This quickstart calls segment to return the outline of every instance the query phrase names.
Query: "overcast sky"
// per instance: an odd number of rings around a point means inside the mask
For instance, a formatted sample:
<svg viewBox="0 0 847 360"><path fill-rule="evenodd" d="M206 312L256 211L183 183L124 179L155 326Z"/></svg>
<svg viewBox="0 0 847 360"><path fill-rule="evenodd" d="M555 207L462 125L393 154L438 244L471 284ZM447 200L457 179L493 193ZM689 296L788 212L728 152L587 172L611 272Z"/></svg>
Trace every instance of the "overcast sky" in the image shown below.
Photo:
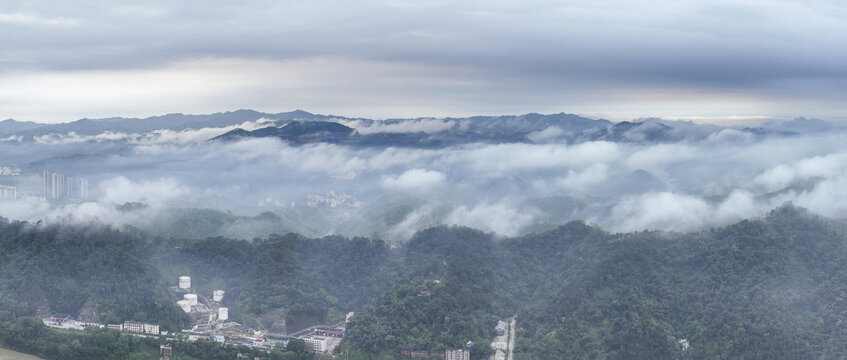
<svg viewBox="0 0 847 360"><path fill-rule="evenodd" d="M0 0L0 119L62 123L84 117L132 116L143 117L173 112L206 113L248 108L269 112L302 109L317 113L378 118L568 112L619 120L653 116L711 121L805 117L842 120L847 111L847 6L838 1L543 1L486 0L482 1L178 1L26 1Z"/></svg>

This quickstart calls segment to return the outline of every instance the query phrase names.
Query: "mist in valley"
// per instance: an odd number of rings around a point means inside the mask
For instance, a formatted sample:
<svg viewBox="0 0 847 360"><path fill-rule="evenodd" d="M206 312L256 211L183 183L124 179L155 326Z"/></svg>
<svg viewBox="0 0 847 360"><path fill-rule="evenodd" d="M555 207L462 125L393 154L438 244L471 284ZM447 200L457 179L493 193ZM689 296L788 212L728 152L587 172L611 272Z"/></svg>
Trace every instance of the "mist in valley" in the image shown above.
<svg viewBox="0 0 847 360"><path fill-rule="evenodd" d="M593 139L577 136L567 122L528 132L517 141L475 141L439 147L355 146L320 142L297 144L274 137L210 140L236 128L250 131L274 124L270 119L260 118L231 126L176 130L163 129L139 133L106 132L93 134L51 133L27 138L11 136L0 142L0 163L23 168L19 177L7 177L18 185L18 199L3 201L0 216L21 220L96 222L152 228L162 221L186 216L185 222L209 215L231 217L225 225L198 235L222 235L244 238L268 235L262 232L296 231L318 236L330 234L377 236L388 240L403 241L420 229L437 224L463 225L504 236L514 236L581 219L609 230L623 232L643 230L691 231L758 216L788 201L828 217L843 218L847 212L845 131L806 119L771 124L754 130L651 119L633 121L639 127L615 138ZM457 119L416 119L387 121L336 119L359 133L444 134L465 126ZM89 179L91 195L83 201L49 202L41 199L41 170ZM673 129L660 139L648 138L655 126Z"/></svg>

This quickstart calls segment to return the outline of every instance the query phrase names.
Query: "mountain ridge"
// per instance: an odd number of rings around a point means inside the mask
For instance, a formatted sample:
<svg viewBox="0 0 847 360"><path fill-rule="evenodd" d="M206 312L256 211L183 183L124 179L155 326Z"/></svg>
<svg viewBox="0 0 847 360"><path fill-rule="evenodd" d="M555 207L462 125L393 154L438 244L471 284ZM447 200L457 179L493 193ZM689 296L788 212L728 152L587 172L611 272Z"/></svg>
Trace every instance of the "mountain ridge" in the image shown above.
<svg viewBox="0 0 847 360"><path fill-rule="evenodd" d="M432 117L372 119L316 114L301 110L277 113L266 113L248 109L206 114L173 113L142 118L115 117L94 119L84 118L72 122L56 124L43 124L10 120L0 122L0 134L21 141L33 140L40 137L60 135L93 136L101 134L144 134L164 130L178 131L234 127L239 131L231 130L210 140L230 140L249 137L277 137L298 144L317 142L327 142L360 146L391 146L432 148L478 142L493 143L511 143L520 142L543 143L555 142L576 143L590 141L633 142L676 142L688 140L704 140L728 129L753 137L774 136L792 136L802 133L819 133L834 127L824 120L799 118L781 122L770 121L756 127L726 127L682 121L670 121L657 118L647 118L630 121L613 122L602 118L590 118L570 113L506 115L432 118ZM302 139L305 134L290 134L278 131L295 122L305 124L316 122L325 127L337 127L333 136ZM253 130L243 129L241 125L262 119L275 129L266 128Z"/></svg>

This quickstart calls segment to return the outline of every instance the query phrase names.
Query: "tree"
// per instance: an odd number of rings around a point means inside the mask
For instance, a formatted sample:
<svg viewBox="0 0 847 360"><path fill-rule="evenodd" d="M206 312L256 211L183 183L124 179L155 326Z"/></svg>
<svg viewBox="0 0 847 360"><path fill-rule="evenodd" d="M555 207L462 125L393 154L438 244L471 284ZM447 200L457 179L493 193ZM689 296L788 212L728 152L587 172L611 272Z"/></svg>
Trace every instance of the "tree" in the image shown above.
<svg viewBox="0 0 847 360"><path fill-rule="evenodd" d="M306 342L302 339L291 339L288 343L286 347L286 350L292 352L299 353L303 353L307 352Z"/></svg>

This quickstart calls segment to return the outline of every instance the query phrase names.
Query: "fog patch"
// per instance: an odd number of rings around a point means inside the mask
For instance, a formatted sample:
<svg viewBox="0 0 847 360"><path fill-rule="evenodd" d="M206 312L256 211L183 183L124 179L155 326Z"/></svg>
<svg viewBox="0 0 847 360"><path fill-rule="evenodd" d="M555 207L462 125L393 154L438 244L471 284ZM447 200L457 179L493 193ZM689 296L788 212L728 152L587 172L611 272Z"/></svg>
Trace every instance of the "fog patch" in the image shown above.
<svg viewBox="0 0 847 360"><path fill-rule="evenodd" d="M611 218L616 220L611 220L610 228L616 231L627 232L645 229L654 229L670 231L684 231L693 229L704 225L705 219L710 213L710 205L700 198L683 194L678 194L667 192L660 192L625 198L612 209Z"/></svg>
<svg viewBox="0 0 847 360"><path fill-rule="evenodd" d="M182 144L201 143L230 131L239 128L250 131L273 125L273 120L261 118L254 121L248 121L241 124L223 127L211 127L196 129L175 130L161 129L145 133L129 133L109 131L92 135L82 135L75 132L46 134L32 137L32 141L41 144L51 144L56 145L78 143L124 142L132 144ZM13 141L22 142L26 138L18 136L12 136L0 141Z"/></svg>
<svg viewBox="0 0 847 360"><path fill-rule="evenodd" d="M614 231L660 230L685 231L727 224L741 219L758 217L787 200L826 216L847 217L847 153L847 137L841 130L788 136L754 136L740 129L715 130L713 136L658 143L618 143L607 141L565 142L554 126L528 136L534 143L478 143L438 148L360 147L322 143L295 146L277 138L247 138L235 141L208 141L208 137L228 128L152 132L138 135L107 133L86 137L75 134L42 138L40 142L0 142L0 165L20 165L24 174L14 178L0 178L0 182L18 185L18 201L0 200L0 216L26 220L57 219L94 219L114 225L147 224L170 208L210 208L235 215L254 216L270 210L284 224L305 224L316 233L338 229L351 232L342 235L383 235L388 240L406 240L419 228L439 224L464 225L503 235L518 235L545 225L577 220L592 221ZM91 180L91 197L73 203L66 201L44 202L41 192L41 169ZM314 194L355 200L361 207L335 206L308 200ZM402 209L405 216L386 222L378 210L389 205ZM416 120L405 125L437 127L439 123ZM419 199L388 201L384 198L406 194ZM243 128L267 126L268 122L258 121L239 125ZM129 210L120 207L130 201L147 205ZM678 134L693 133L698 129L682 129Z"/></svg>
<svg viewBox="0 0 847 360"><path fill-rule="evenodd" d="M847 154L831 154L824 156L818 156L801 160L795 163L778 165L762 173L754 178L754 182L770 192L777 191L784 189L799 182L806 181L816 178L830 179L834 177L839 177L844 175L847 170Z"/></svg>
<svg viewBox="0 0 847 360"><path fill-rule="evenodd" d="M526 136L529 140L535 143L562 142L562 139L568 134L564 130L559 127L551 126L539 131L532 132Z"/></svg>
<svg viewBox="0 0 847 360"><path fill-rule="evenodd" d="M626 164L633 169L644 169L652 173L665 173L664 169L668 166L678 163L694 160L701 156L696 149L691 146L680 144L661 144L649 146L636 151L626 159Z"/></svg>
<svg viewBox="0 0 847 360"><path fill-rule="evenodd" d="M434 213L438 207L433 204L425 204L410 213L400 222L390 227L385 233L386 238L390 240L401 241L405 241L412 238L415 233L427 226L431 226L437 224L437 221L433 221L435 216Z"/></svg>
<svg viewBox="0 0 847 360"><path fill-rule="evenodd" d="M589 166L585 170L579 171L569 170L567 176L558 180L557 184L562 187L570 190L583 191L590 187L605 181L608 176L609 168L605 163L597 163Z"/></svg>
<svg viewBox="0 0 847 360"><path fill-rule="evenodd" d="M712 143L735 142L748 142L753 140L753 134L735 129L724 129L717 132L712 133L707 137L707 141Z"/></svg>
<svg viewBox="0 0 847 360"><path fill-rule="evenodd" d="M397 176L388 176L382 179L382 186L391 190L396 190L417 193L424 193L430 191L434 188L441 186L445 183L446 177L442 172L428 170L415 168L407 171Z"/></svg>
<svg viewBox="0 0 847 360"><path fill-rule="evenodd" d="M375 133L426 133L431 134L449 130L457 126L455 121L443 119L423 118L425 119L410 119L390 122L386 121L374 121L364 125L362 121L338 121L341 123L356 130L363 135Z"/></svg>
<svg viewBox="0 0 847 360"><path fill-rule="evenodd" d="M719 202L711 202L695 195L669 192L653 192L625 198L612 208L611 217L608 221L598 220L613 230L623 232L637 231L648 229L683 232L701 229L705 227L722 226L745 218L758 217L779 204L776 199L769 201L757 201L752 193L737 189Z"/></svg>
<svg viewBox="0 0 847 360"><path fill-rule="evenodd" d="M102 193L100 200L106 203L117 204L121 204L132 202L159 205L183 198L189 194L190 190L181 184L175 179L169 178L165 178L147 181L132 181L124 177L118 177L98 182L98 188Z"/></svg>
<svg viewBox="0 0 847 360"><path fill-rule="evenodd" d="M836 218L843 219L847 218L847 178L843 177L823 181L818 184L814 189L798 194L793 201L799 205L811 209L816 212L823 215Z"/></svg>
<svg viewBox="0 0 847 360"><path fill-rule="evenodd" d="M470 207L462 205L453 210L444 220L445 224L466 226L478 229L482 229L506 236L514 236L520 234L523 229L533 224L535 218L538 214L538 210L533 208L519 207L509 201L504 200L496 203L483 202Z"/></svg>
<svg viewBox="0 0 847 360"><path fill-rule="evenodd" d="M478 170L505 172L523 169L533 169L556 168L585 165L600 162L608 162L616 160L621 156L619 145L610 142L600 141L583 143L571 146L558 144L552 145L520 144L505 144L482 146L455 155L452 161L469 163Z"/></svg>

